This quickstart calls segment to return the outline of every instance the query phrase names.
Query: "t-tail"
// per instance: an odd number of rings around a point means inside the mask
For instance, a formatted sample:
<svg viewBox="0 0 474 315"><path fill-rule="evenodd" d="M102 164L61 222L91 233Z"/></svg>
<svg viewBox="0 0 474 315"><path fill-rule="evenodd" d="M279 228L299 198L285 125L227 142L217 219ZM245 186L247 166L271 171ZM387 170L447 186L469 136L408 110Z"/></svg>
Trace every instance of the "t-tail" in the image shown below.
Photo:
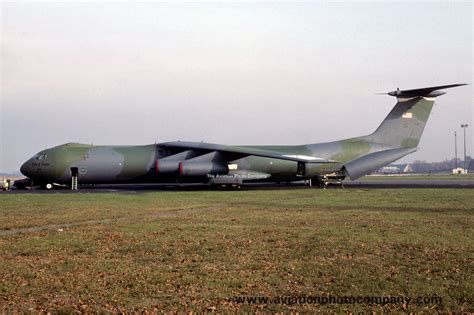
<svg viewBox="0 0 474 315"><path fill-rule="evenodd" d="M466 85L467 84L454 84L447 85L408 90L398 90L386 93L397 98L397 103L373 134L356 138L352 140L368 142L383 149L377 151L345 163L344 167L346 174L353 179L364 175L416 151L436 98L446 93L439 90L455 87Z"/></svg>
<svg viewBox="0 0 474 315"><path fill-rule="evenodd" d="M365 137L365 139L371 142L380 144L395 148L416 148L419 142L435 101L435 98L446 93L438 90L449 88L465 85L466 84L453 84L449 85L401 91L399 90L386 93L389 95L397 97L398 102L374 133Z"/></svg>

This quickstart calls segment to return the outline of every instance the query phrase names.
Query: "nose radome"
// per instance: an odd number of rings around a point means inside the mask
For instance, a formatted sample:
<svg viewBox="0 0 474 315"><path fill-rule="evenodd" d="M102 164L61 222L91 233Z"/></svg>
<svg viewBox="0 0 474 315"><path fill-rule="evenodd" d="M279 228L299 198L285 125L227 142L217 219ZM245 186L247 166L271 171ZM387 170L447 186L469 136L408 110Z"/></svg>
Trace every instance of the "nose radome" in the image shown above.
<svg viewBox="0 0 474 315"><path fill-rule="evenodd" d="M22 166L20 168L20 172L27 177L30 177L31 173L30 162L29 160L22 164Z"/></svg>

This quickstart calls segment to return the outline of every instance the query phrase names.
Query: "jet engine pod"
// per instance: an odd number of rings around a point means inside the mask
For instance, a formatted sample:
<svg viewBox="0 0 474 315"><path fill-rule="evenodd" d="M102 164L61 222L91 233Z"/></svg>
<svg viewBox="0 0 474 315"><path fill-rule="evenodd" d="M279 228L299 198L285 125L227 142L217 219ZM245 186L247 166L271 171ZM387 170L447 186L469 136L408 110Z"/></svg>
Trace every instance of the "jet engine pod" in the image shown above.
<svg viewBox="0 0 474 315"><path fill-rule="evenodd" d="M178 174L180 162L189 159L196 157L199 153L193 150L187 150L182 152L181 152L161 158L156 160L155 164L156 174Z"/></svg>
<svg viewBox="0 0 474 315"><path fill-rule="evenodd" d="M178 160L168 160L165 159L161 160L157 160L156 163L156 167L157 173L161 174L165 174L178 173L179 169L180 161Z"/></svg>
<svg viewBox="0 0 474 315"><path fill-rule="evenodd" d="M191 161L184 161L179 164L179 172L180 176L187 177L203 177L209 175L224 175L228 174L229 170L228 165L223 163L213 162L207 161L209 162Z"/></svg>

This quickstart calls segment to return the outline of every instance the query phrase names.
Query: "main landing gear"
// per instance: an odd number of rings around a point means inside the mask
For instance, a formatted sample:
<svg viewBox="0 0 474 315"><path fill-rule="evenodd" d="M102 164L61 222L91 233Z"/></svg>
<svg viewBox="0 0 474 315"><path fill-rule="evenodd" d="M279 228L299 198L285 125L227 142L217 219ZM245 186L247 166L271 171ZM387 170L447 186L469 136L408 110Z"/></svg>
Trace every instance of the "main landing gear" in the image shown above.
<svg viewBox="0 0 474 315"><path fill-rule="evenodd" d="M309 179L309 186L311 187L315 187L325 189L331 186L335 188L344 188L343 181L345 177L343 176L331 176L326 175L322 176L316 177Z"/></svg>

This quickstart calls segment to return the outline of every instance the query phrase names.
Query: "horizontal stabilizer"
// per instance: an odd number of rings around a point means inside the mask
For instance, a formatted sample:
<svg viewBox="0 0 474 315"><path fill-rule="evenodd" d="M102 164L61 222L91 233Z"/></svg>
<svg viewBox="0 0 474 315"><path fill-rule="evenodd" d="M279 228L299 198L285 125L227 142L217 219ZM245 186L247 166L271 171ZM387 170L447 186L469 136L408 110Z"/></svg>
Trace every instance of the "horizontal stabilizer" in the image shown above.
<svg viewBox="0 0 474 315"><path fill-rule="evenodd" d="M423 88L407 90L403 90L397 89L396 91L392 91L387 93L388 95L397 97L401 98L424 97L436 97L444 94L446 93L438 90L440 90L450 88L467 85L467 84L462 83L464 84L455 84Z"/></svg>

